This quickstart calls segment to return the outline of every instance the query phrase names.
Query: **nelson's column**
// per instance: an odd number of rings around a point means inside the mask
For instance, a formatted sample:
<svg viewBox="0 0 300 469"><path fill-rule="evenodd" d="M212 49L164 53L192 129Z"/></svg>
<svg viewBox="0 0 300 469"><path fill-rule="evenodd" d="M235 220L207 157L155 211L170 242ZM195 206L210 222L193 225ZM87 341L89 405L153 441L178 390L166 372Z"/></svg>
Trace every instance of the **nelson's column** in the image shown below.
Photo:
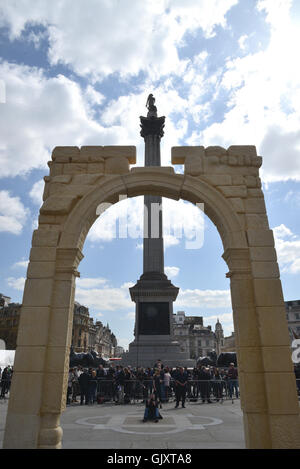
<svg viewBox="0 0 300 469"><path fill-rule="evenodd" d="M128 364L133 366L152 367L159 358L164 365L174 367L178 365L185 366L195 366L195 361L188 358L188 352L181 352L179 343L173 340L173 303L177 297L179 288L174 286L164 273L164 257L161 196L144 195L144 218L143 273L135 285L129 289L132 300L136 303L135 333L135 339L129 346L129 352L123 355L122 364ZM155 98L150 93L146 105L148 112L147 117L140 117L141 123L141 134L145 142L145 166L161 166L160 147L160 141L164 134L163 130L166 117L157 117L157 109L155 105Z"/></svg>

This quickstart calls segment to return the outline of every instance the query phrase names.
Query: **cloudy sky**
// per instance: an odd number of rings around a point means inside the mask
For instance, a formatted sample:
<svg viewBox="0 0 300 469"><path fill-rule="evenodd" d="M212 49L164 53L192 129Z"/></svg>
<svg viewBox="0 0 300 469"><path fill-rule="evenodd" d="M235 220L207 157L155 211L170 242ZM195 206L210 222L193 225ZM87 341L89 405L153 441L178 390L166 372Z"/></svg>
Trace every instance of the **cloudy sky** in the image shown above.
<svg viewBox="0 0 300 469"><path fill-rule="evenodd" d="M263 160L261 172L270 224L274 231L285 300L298 299L300 274L300 70L298 56L300 37L300 3L296 0L73 0L1 0L0 12L0 235L1 239L0 292L21 303L32 233L36 226L43 188L43 176L48 174L48 163L53 147L60 145L135 145L137 149L137 165L143 165L144 142L139 133L139 116L146 114L145 102L150 91L155 95L159 114L166 116L165 135L162 141L162 165L169 165L172 145L255 145ZM109 324L121 345L126 346L133 339L134 305L130 299L128 289L142 274L142 197L114 205L93 225L84 247L84 258L79 267L81 278L77 281L76 300L89 307L91 316ZM203 315L205 325L214 325L219 317L227 336L233 329L227 267L221 257L222 245L215 227L198 209L187 203L164 199L164 222L170 228L165 237L165 271L180 291L174 310L183 310L190 315ZM127 210L131 237L125 239L118 236L118 219ZM201 248L189 249L187 243L201 232Z"/></svg>

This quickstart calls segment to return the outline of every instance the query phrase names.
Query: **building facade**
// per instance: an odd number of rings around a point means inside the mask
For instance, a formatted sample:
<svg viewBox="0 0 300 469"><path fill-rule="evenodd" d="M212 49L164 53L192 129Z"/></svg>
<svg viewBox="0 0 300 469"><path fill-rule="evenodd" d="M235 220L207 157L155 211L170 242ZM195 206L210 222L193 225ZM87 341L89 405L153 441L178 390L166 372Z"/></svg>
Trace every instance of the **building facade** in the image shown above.
<svg viewBox="0 0 300 469"><path fill-rule="evenodd" d="M285 302L286 312L286 317L288 322L288 326L291 342L296 339L300 339L300 300L294 300L292 301L287 301Z"/></svg>
<svg viewBox="0 0 300 469"><path fill-rule="evenodd" d="M104 326L101 321L95 321L90 317L88 308L74 301L73 325L72 332L72 346L74 351L78 353L87 352L93 350L106 360L111 357L115 357L115 349L117 346L117 340L115 336L110 330L109 325ZM16 346L21 307L22 305L18 303L10 303L11 298L5 296L0 293L0 339L4 341L6 350L15 350Z"/></svg>
<svg viewBox="0 0 300 469"><path fill-rule="evenodd" d="M189 358L194 359L207 356L213 351L214 351L218 354L223 344L224 338L222 326L218 319L214 332L209 324L207 327L203 325L203 317L199 316L186 316L184 311L179 311L173 315L173 320L174 340L179 342L182 351L188 352Z"/></svg>
<svg viewBox="0 0 300 469"><path fill-rule="evenodd" d="M6 350L15 350L16 348L17 335L19 323L20 316L21 304L17 303L11 303L9 297L0 294L0 339L4 340Z"/></svg>

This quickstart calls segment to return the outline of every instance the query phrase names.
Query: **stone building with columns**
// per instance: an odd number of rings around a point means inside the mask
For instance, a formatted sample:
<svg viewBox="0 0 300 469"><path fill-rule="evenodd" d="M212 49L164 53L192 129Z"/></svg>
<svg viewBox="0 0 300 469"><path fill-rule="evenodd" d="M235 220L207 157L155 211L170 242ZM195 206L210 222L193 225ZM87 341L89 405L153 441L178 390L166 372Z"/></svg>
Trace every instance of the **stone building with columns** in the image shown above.
<svg viewBox="0 0 300 469"><path fill-rule="evenodd" d="M300 338L300 300L294 300L292 301L286 301L285 304L286 312L286 316L288 324L290 338L291 342L295 339Z"/></svg>
<svg viewBox="0 0 300 469"><path fill-rule="evenodd" d="M104 326L100 320L94 323L94 319L89 314L89 310L86 306L82 305L75 301L74 305L72 335L72 346L74 351L78 353L93 350L105 359L114 356L114 350L117 345L117 339L108 326ZM6 350L15 350L17 343L17 337L20 318L20 313L22 305L18 303L12 303L11 298L0 294L0 337L5 343Z"/></svg>
<svg viewBox="0 0 300 469"><path fill-rule="evenodd" d="M6 350L15 350L16 346L17 336L20 316L21 304L11 302L11 298L0 294L0 339L4 341Z"/></svg>
<svg viewBox="0 0 300 469"><path fill-rule="evenodd" d="M222 326L218 319L215 328L215 332L210 325L206 326L203 325L203 316L186 316L184 311L178 311L173 317L174 339L180 343L181 350L188 353L190 359L196 359L200 357L204 357L214 350L218 355L220 352L223 345L224 338Z"/></svg>

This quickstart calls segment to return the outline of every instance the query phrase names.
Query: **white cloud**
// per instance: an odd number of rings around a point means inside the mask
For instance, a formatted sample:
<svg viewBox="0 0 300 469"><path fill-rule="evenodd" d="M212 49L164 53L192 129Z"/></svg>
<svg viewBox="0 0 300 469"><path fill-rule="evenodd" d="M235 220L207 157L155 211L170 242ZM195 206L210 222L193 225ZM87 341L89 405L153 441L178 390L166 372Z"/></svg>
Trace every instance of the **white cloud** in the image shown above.
<svg viewBox="0 0 300 469"><path fill-rule="evenodd" d="M135 319L135 315L137 314L133 311L126 314L126 319L133 320Z"/></svg>
<svg viewBox="0 0 300 469"><path fill-rule="evenodd" d="M77 288L78 287L82 289L87 289L96 287L100 286L104 286L107 284L107 280L103 278L77 278L76 281Z"/></svg>
<svg viewBox="0 0 300 469"><path fill-rule="evenodd" d="M9 191L3 190L0 193L0 232L9 232L17 235L21 233L26 221L30 211L26 208L24 206L18 197L11 196Z"/></svg>
<svg viewBox="0 0 300 469"><path fill-rule="evenodd" d="M1 176L5 177L28 173L35 168L42 168L47 171L47 162L54 147L58 145L96 145L131 144L134 142L129 140L125 129L105 128L93 119L94 111L92 107L95 103L96 96L91 101L92 89L90 84L87 90L82 90L78 84L62 75L47 78L42 70L32 67L0 62L0 72L2 80L6 83L7 98L0 116L0 160L2 169ZM41 191L42 183L38 182L32 189L31 194L33 200L37 202ZM94 95L98 96L96 90Z"/></svg>
<svg viewBox="0 0 300 469"><path fill-rule="evenodd" d="M283 273L298 274L300 271L300 237L296 235L287 227L283 223L279 226L273 228L274 238L278 261L280 268Z"/></svg>
<svg viewBox="0 0 300 469"><path fill-rule="evenodd" d="M26 278L25 277L13 278L15 277L10 277L6 279L7 284L12 288L16 290L23 291Z"/></svg>
<svg viewBox="0 0 300 469"><path fill-rule="evenodd" d="M110 311L120 311L118 310L132 307L132 301L130 298L129 287L134 285L130 282L125 283L118 288L110 286L104 278L86 278L84 279L77 279L77 283L75 295L76 301L89 307L97 310Z"/></svg>
<svg viewBox="0 0 300 469"><path fill-rule="evenodd" d="M264 181L274 181L291 179L300 180L300 86L298 64L295 59L298 55L298 44L300 40L300 29L296 19L290 16L291 1L270 0L258 2L258 9L267 11L267 20L270 24L270 40L266 49L237 58L227 60L220 87L216 88L215 100L219 97L221 92L228 92L227 110L222 121L212 123L201 132L195 131L187 141L188 144L219 145L225 147L235 144L254 144L263 158L263 164L261 174Z"/></svg>
<svg viewBox="0 0 300 469"><path fill-rule="evenodd" d="M176 306L185 308L196 307L203 309L212 308L224 308L231 307L231 298L229 290L205 290L193 289L195 290L187 289L180 289L178 297L176 301Z"/></svg>
<svg viewBox="0 0 300 469"><path fill-rule="evenodd" d="M48 56L51 64L67 64L79 75L101 77L116 72L124 76L137 74L143 69L154 77L176 71L181 67L176 47L183 43L185 32L194 32L201 28L206 37L214 36L214 26L219 25L226 27L225 15L232 6L236 4L238 0L205 0L198 2L187 0L146 0L142 2L138 0L122 1L115 0L105 1L89 0L84 8L81 3L68 0L57 2L21 0L16 4L8 0L3 0L0 18L0 25L8 25L11 39L18 38L27 24L40 24L44 26L49 36L49 45ZM33 37L34 42L38 44L41 38Z"/></svg>
<svg viewBox="0 0 300 469"><path fill-rule="evenodd" d="M35 182L29 194L32 200L36 205L41 206L43 202L43 198L42 200L44 188L45 184L43 179L39 181Z"/></svg>
<svg viewBox="0 0 300 469"><path fill-rule="evenodd" d="M241 49L244 50L246 49L246 47L245 43L248 38L248 35L243 35L239 38L238 42Z"/></svg>
<svg viewBox="0 0 300 469"><path fill-rule="evenodd" d="M17 269L19 268L23 269L28 267L28 265L29 261L27 260L21 260L23 261L19 261L13 264L11 268L13 269Z"/></svg>
<svg viewBox="0 0 300 469"><path fill-rule="evenodd" d="M168 266L163 270L165 270L165 274L170 278L173 278L177 276L180 270L178 267L172 266Z"/></svg>

